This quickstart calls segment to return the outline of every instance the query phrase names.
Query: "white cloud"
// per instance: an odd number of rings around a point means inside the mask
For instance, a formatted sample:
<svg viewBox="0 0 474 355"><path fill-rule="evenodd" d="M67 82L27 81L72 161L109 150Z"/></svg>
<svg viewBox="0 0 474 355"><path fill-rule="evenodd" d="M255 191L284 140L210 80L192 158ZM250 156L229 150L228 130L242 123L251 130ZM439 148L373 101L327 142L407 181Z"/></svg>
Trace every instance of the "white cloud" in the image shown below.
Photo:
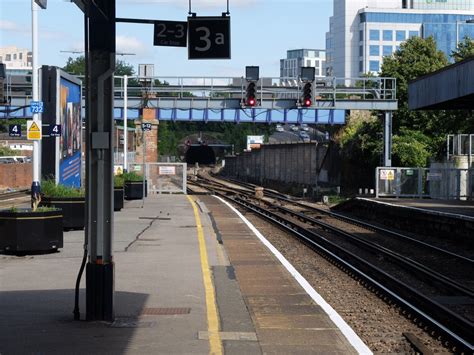
<svg viewBox="0 0 474 355"><path fill-rule="evenodd" d="M117 53L132 53L138 56L144 56L148 54L149 50L149 46L146 46L145 44L135 37L118 35L116 37L116 49Z"/></svg>
<svg viewBox="0 0 474 355"><path fill-rule="evenodd" d="M21 26L17 23L12 21L4 20L0 20L0 30L8 32L12 32L24 35L29 33L30 35L31 31L30 27Z"/></svg>

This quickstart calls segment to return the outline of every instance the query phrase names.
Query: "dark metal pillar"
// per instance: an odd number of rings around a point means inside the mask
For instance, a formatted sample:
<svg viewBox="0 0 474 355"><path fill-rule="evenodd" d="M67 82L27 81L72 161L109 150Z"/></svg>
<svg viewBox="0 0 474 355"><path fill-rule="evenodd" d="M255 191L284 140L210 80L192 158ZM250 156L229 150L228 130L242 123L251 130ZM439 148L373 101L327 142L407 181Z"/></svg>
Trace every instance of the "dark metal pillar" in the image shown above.
<svg viewBox="0 0 474 355"><path fill-rule="evenodd" d="M391 167L392 165L392 114L394 114L390 111L388 111L384 113L384 166L387 167Z"/></svg>
<svg viewBox="0 0 474 355"><path fill-rule="evenodd" d="M86 271L86 320L103 320L110 321L114 320L114 264L112 252L113 222L113 93L114 86L113 77L115 66L115 0L109 1L92 1L88 0L87 5L86 27L88 36L85 40L86 46L86 78L87 82L86 129L86 207L87 223L86 230L88 241L88 261Z"/></svg>

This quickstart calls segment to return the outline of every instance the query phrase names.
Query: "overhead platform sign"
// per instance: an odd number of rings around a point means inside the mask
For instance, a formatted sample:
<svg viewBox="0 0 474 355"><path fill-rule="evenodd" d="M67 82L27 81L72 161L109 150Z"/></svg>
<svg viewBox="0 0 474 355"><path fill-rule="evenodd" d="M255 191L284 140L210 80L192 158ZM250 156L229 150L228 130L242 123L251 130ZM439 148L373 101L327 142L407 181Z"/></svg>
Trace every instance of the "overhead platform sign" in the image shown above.
<svg viewBox="0 0 474 355"><path fill-rule="evenodd" d="M41 122L37 121L29 120L27 122L27 139L30 140L41 140L42 135L41 126Z"/></svg>

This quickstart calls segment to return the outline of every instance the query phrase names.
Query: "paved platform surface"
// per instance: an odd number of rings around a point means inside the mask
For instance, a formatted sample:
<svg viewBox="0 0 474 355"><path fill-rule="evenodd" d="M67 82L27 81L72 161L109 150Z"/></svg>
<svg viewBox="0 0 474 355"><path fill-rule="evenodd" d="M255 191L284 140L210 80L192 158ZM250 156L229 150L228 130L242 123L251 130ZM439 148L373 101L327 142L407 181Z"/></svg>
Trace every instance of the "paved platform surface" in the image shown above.
<svg viewBox="0 0 474 355"><path fill-rule="evenodd" d="M425 199L403 199L377 198L379 199L372 199L379 202L409 207L413 207L433 212L437 212L454 214L461 215L474 218L474 201L447 200Z"/></svg>
<svg viewBox="0 0 474 355"><path fill-rule="evenodd" d="M19 257L0 254L0 354L207 354L212 353L241 354L336 353L345 354L356 352L329 318L311 299L235 214L211 196L196 197L199 223L187 197L182 195L160 195L147 198L143 209L140 201L127 202L123 211L115 213L114 257L115 261L115 307L116 319L114 323L73 321L74 285L82 258L84 231L64 232L64 247L59 253ZM81 285L81 317L85 314L84 278ZM206 282L205 270L210 270L211 282ZM212 304L217 305L215 315L212 311ZM219 332L213 332L213 326L218 326Z"/></svg>

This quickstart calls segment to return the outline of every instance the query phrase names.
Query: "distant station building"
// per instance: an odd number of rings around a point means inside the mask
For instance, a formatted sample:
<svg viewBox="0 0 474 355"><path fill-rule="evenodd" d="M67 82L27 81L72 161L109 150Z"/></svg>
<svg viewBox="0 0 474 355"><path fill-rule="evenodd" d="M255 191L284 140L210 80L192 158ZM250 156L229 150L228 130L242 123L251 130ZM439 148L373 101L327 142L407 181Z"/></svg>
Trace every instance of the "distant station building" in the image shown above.
<svg viewBox="0 0 474 355"><path fill-rule="evenodd" d="M297 78L300 74L300 67L315 67L315 77L321 77L325 76L326 56L325 50L319 49L297 49L295 50L287 50L287 58L280 60L280 77L293 78Z"/></svg>
<svg viewBox="0 0 474 355"><path fill-rule="evenodd" d="M339 77L357 77L368 72L375 73L380 71L384 56L389 56L398 49L401 43L414 36L425 38L432 36L436 41L438 48L448 55L457 47L457 43L467 36L474 39L474 0L334 0L333 15L330 19L330 30L326 35L327 75Z"/></svg>

